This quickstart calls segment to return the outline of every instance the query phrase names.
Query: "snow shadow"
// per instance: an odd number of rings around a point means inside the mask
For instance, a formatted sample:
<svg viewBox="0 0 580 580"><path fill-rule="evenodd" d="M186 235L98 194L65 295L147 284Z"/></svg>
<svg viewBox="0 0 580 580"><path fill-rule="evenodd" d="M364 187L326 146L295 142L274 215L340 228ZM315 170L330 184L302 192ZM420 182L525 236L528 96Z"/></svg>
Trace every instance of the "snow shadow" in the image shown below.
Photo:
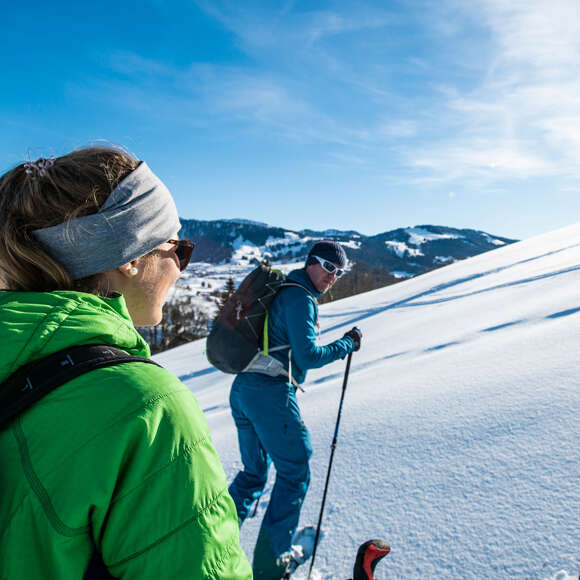
<svg viewBox="0 0 580 580"><path fill-rule="evenodd" d="M219 370L213 367L208 367L206 368L189 374L183 375L179 375L179 379L183 382L184 382L191 379L199 377L216 372Z"/></svg>
<svg viewBox="0 0 580 580"><path fill-rule="evenodd" d="M320 378L310 382L312 383L310 384L320 384L338 379L343 376L342 372L338 373L334 373Z"/></svg>
<svg viewBox="0 0 580 580"><path fill-rule="evenodd" d="M580 264L550 272L505 283L474 291L447 297L429 300L418 300L423 298L476 279L502 271L521 263L528 262L544 256L538 256L507 266L466 277L457 279L444 284L440 284L410 297L388 305L360 311L351 318L328 328L321 332L322 334L355 324L361 321L386 311L398 308L408 308L449 302L505 288L513 287L563 275L580 270ZM564 250L559 250L544 255L549 255Z"/></svg>
<svg viewBox="0 0 580 580"><path fill-rule="evenodd" d="M395 353L383 356L380 360L387 360L401 356L406 354L410 351L404 351L396 353Z"/></svg>
<svg viewBox="0 0 580 580"><path fill-rule="evenodd" d="M408 353L410 351L404 351L400 352L391 354L369 361L363 363L353 362L353 372L362 370L379 365L382 361L399 357ZM312 384L319 384L335 380L342 379L344 375L344 372L338 372L322 377L310 382Z"/></svg>
<svg viewBox="0 0 580 580"><path fill-rule="evenodd" d="M357 363L353 370L357 371L378 365L383 361L399 357L412 352L420 352L427 353L440 351L453 346L460 345L475 338L475 335L470 334L462 340L457 340L432 346L416 351L403 351L389 354L374 360L359 364ZM482 329L478 333L487 333L494 332L508 328L531 321L531 320L520 319ZM537 320L544 320L560 318L580 313L580 307L577 307L557 312L543 317ZM343 373L334 373L334 374L323 377L311 382L314 384L319 384L338 379L342 377ZM390 307L378 309L376 311L380 311L395 307L395 304ZM580 267L571 268L576 270Z"/></svg>
<svg viewBox="0 0 580 580"><path fill-rule="evenodd" d="M216 411L221 411L229 409L229 405L225 405L221 404L223 405L215 405L203 408L202 411L205 415L206 414Z"/></svg>
<svg viewBox="0 0 580 580"><path fill-rule="evenodd" d="M518 320L514 321L483 329L479 332L492 332L506 328L519 324L520 324L525 321L521 320Z"/></svg>
<svg viewBox="0 0 580 580"><path fill-rule="evenodd" d="M474 291L438 299L415 302L404 306L411 307L422 306L435 304L439 304L490 292L500 289L512 287L530 283L549 278L551 278L575 271L580 270L580 265L579 265L559 270L510 282L505 283Z"/></svg>
<svg viewBox="0 0 580 580"><path fill-rule="evenodd" d="M564 317L572 315L577 313L580 312L580 307L569 309L552 314L545 317L548 319L552 319Z"/></svg>
<svg viewBox="0 0 580 580"><path fill-rule="evenodd" d="M424 349L424 352L429 352L441 350L461 343L458 341L452 341L450 342L438 345Z"/></svg>

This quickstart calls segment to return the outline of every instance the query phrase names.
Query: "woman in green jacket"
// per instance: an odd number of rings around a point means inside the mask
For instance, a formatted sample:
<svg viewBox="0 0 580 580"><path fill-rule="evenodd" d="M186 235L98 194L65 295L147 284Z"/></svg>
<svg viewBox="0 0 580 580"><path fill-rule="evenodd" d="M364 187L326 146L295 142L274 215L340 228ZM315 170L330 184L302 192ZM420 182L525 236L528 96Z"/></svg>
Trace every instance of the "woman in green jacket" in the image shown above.
<svg viewBox="0 0 580 580"><path fill-rule="evenodd" d="M211 442L207 425L194 397L174 375L154 365L133 362L88 372L51 392L0 431L0 579L81 580L95 561L101 561L112 577L127 579L251 579L251 568L239 544L237 518L220 461ZM148 167L124 152L109 148L86 148L58 158L42 159L17 166L0 178L0 272L3 290L0 294L0 383L26 364L75 345L108 344L135 356L149 357L149 348L134 327L158 324L167 293L189 261L193 244L176 238L181 225L170 193Z"/></svg>

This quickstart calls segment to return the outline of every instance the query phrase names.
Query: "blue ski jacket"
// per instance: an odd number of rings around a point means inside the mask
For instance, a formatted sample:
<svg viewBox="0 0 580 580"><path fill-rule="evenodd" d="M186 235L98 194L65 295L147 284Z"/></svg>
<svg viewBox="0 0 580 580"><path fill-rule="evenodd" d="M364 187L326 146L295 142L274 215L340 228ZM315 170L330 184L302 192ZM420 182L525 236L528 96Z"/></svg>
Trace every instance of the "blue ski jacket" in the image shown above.
<svg viewBox="0 0 580 580"><path fill-rule="evenodd" d="M313 285L305 269L292 270L288 276L288 282L302 286L302 288L293 285L284 287L279 292L270 308L268 324L269 348L285 345L290 345L292 375L296 383L300 384L304 382L308 369L319 368L346 356L354 350L354 341L349 337L344 337L324 346L317 346L318 330L318 307L316 299L320 294ZM278 351L270 352L271 356L279 360L287 367L289 351L286 349Z"/></svg>

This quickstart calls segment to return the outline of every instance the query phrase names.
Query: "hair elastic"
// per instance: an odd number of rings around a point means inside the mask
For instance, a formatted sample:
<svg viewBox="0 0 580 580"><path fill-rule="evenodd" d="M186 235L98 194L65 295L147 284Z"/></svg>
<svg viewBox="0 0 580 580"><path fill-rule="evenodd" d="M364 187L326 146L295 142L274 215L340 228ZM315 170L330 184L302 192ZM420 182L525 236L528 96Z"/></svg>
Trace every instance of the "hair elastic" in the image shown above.
<svg viewBox="0 0 580 580"><path fill-rule="evenodd" d="M26 174L30 176L43 177L47 176L47 172L54 164L56 157L53 155L48 158L40 158L35 161L28 161L23 164Z"/></svg>

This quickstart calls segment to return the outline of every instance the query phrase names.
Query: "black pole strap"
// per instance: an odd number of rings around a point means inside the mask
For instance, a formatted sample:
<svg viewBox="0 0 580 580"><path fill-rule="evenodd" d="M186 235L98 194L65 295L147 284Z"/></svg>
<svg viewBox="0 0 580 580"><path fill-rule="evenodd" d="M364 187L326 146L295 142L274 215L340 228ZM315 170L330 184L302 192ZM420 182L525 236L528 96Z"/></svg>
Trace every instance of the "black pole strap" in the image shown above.
<svg viewBox="0 0 580 580"><path fill-rule="evenodd" d="M320 535L321 527L328 489L330 477L334 454L336 448L341 417L344 399L349 375L352 356L352 352L348 354L348 355L344 377L343 381L342 390L335 429L331 447L331 452L322 501L316 532L313 551L308 576L308 580L310 579L314 564L318 543Z"/></svg>

